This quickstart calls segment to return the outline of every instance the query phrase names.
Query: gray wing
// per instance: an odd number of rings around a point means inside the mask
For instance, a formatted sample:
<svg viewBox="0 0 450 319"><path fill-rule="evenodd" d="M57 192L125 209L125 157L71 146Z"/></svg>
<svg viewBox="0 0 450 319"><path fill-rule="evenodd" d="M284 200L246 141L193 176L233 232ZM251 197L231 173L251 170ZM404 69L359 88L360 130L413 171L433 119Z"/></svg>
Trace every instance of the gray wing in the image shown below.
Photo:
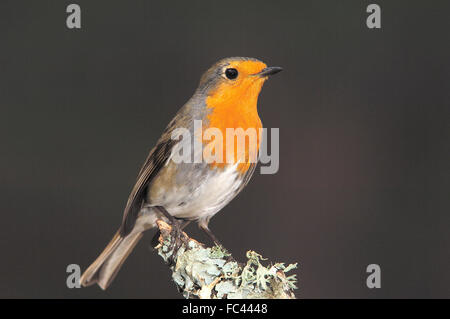
<svg viewBox="0 0 450 319"><path fill-rule="evenodd" d="M137 180L130 194L124 211L122 223L120 229L120 235L125 236L130 233L134 226L139 213L144 203L147 191L147 187L152 180L159 172L170 156L173 146L179 141L173 140L172 141L170 132L173 128L173 122L167 128L155 147L151 150L138 175Z"/></svg>

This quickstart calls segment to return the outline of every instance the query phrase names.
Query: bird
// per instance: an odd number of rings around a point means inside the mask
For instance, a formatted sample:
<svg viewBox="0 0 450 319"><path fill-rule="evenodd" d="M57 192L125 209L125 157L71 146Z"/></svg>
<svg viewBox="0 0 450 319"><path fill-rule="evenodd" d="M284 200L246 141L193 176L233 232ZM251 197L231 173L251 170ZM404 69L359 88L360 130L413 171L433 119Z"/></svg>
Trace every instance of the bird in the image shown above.
<svg viewBox="0 0 450 319"><path fill-rule="evenodd" d="M263 62L255 58L241 57L231 57L222 59L214 64L202 75L198 86L193 95L179 110L163 132L156 145L150 152L140 170L125 207L121 225L107 246L94 262L88 267L80 278L81 286L88 286L96 284L104 290L108 288L126 259L147 230L155 228L157 219L167 220L179 230L192 221L196 221L201 229L216 243L221 244L208 227L210 219L233 199L248 183L255 170L257 163L254 159L255 151L257 156L261 141L261 133L262 123L257 110L258 97L265 81L272 75L281 71L282 67L269 67ZM210 128L220 132L225 140L227 128L258 131L255 146L245 144L243 152L229 152L237 149L216 136L215 140L204 138L203 132ZM202 146L200 150L193 147L187 149L192 158L210 151L209 156L200 160L184 161L174 160L186 142L196 142ZM174 132L181 128L190 133L190 138L174 138ZM196 127L196 122L201 121L201 128ZM218 146L214 151L207 145ZM218 143L223 143L220 149ZM228 157L225 162L222 157Z"/></svg>

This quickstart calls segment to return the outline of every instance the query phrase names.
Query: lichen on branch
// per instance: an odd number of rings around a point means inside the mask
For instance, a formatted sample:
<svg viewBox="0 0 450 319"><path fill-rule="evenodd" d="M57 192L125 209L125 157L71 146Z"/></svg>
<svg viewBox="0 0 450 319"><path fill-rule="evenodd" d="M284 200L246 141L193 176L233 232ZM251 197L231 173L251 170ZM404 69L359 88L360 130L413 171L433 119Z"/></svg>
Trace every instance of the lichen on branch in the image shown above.
<svg viewBox="0 0 450 319"><path fill-rule="evenodd" d="M179 241L175 244L176 239L173 235L172 227L164 221L158 220L157 224L160 230L159 243L155 248L159 254L169 266L172 272L172 278L178 289L185 298L218 299L295 299L296 275L285 276L287 272L297 268L297 264L276 263L265 266L260 262L266 260L259 254L253 251L248 251L246 256L248 260L243 264L239 263L221 246L208 247L189 237L183 231Z"/></svg>

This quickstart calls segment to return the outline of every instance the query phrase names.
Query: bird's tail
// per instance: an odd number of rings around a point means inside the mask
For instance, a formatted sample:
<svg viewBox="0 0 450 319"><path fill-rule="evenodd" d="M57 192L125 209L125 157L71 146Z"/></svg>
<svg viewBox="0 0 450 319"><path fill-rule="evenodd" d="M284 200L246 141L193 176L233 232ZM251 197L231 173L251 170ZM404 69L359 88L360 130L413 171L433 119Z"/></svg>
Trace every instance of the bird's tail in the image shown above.
<svg viewBox="0 0 450 319"><path fill-rule="evenodd" d="M99 256L87 269L80 278L80 282L82 286L89 286L96 283L104 290L108 287L115 277L126 259L143 235L143 232L132 232L124 237L120 236L120 231L118 231L110 242Z"/></svg>

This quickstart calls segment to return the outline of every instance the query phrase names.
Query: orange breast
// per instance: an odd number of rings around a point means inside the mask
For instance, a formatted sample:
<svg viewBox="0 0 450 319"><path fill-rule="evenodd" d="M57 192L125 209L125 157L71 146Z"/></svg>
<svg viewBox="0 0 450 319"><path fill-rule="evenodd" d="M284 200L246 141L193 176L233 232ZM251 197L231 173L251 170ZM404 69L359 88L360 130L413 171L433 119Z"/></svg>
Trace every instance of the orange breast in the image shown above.
<svg viewBox="0 0 450 319"><path fill-rule="evenodd" d="M209 126L202 129L213 128L217 128L222 134L222 142L214 138L212 141L203 139L203 144L208 146L204 150L204 157L208 156L206 153L222 152L222 162L213 161L210 167L223 167L229 163L238 163L238 169L241 173L245 173L249 168L252 161L255 162L259 148L262 124L257 112L257 103L258 97L263 81L253 80L252 81L242 82L232 87L227 84L220 85L206 100L207 108L211 110L208 116ZM245 145L243 149L238 149L238 145L239 140L238 136L231 136L227 128L236 130L240 128L247 133L240 137L245 139Z"/></svg>

